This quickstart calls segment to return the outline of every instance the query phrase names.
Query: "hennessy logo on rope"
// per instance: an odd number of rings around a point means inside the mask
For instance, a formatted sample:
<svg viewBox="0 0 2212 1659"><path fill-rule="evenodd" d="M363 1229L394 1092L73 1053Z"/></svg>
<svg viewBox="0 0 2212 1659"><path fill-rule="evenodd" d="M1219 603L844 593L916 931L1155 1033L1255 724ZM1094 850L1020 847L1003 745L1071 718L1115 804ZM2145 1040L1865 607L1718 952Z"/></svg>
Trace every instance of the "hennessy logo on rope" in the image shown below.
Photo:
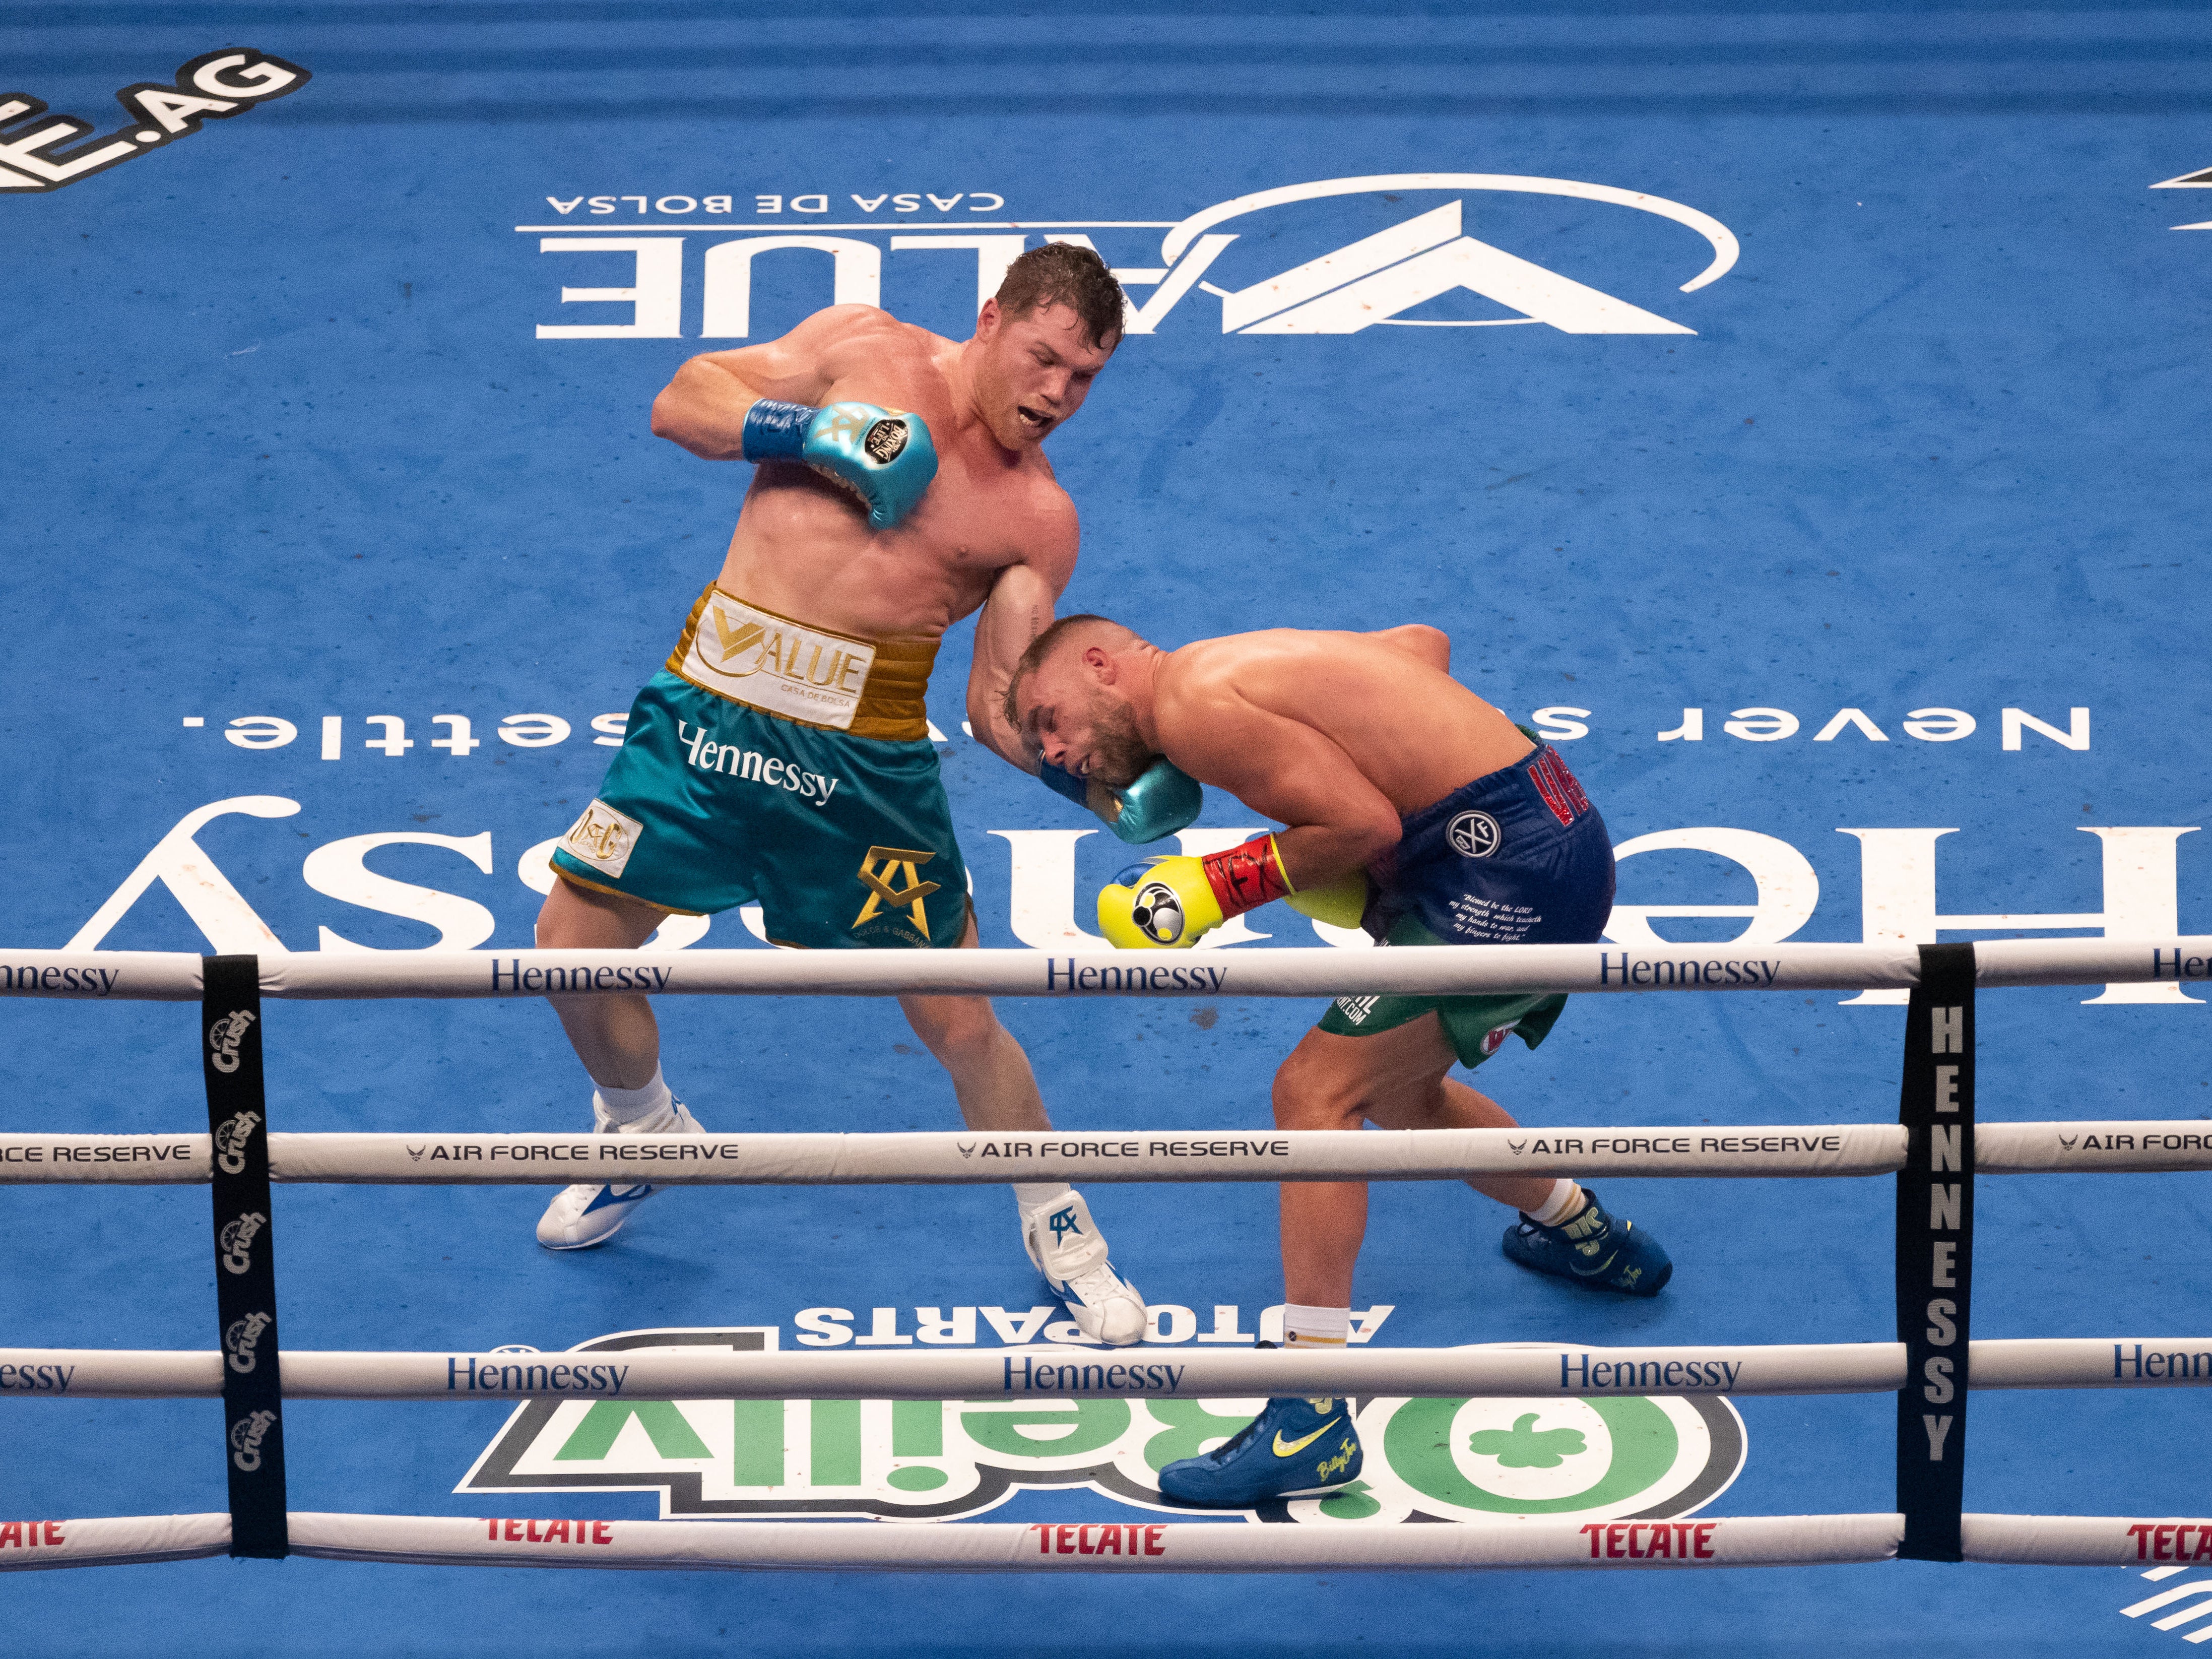
<svg viewBox="0 0 2212 1659"><path fill-rule="evenodd" d="M931 935L923 901L941 888L938 883L921 879L917 867L935 857L932 851L870 847L857 877L869 890L869 896L852 927L856 930L875 918L885 905L908 913L911 922L926 942ZM890 884L894 878L902 878L904 886L894 887Z"/></svg>

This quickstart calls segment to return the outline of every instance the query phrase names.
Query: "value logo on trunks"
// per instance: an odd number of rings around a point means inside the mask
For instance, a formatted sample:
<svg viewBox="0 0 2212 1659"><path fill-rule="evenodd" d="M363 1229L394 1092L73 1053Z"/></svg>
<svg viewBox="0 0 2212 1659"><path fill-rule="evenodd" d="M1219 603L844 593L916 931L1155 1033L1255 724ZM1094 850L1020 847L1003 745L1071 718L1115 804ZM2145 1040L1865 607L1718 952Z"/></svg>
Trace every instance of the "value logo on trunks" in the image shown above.
<svg viewBox="0 0 2212 1659"><path fill-rule="evenodd" d="M1447 839L1456 852L1468 858L1486 858L1498 852L1503 839L1501 826L1492 815L1480 810L1463 811L1452 819L1447 830Z"/></svg>
<svg viewBox="0 0 2212 1659"><path fill-rule="evenodd" d="M924 901L940 890L940 884L920 878L917 867L935 857L932 851L871 846L858 874L860 881L869 890L869 896L852 927L855 931L876 918L886 903L896 910L904 910L925 944L932 938ZM903 887L893 887L890 882L896 877L903 878Z"/></svg>
<svg viewBox="0 0 2212 1659"><path fill-rule="evenodd" d="M779 617L716 590L711 593L681 646L681 672L696 684L756 708L842 730L850 727L874 660L874 646Z"/></svg>

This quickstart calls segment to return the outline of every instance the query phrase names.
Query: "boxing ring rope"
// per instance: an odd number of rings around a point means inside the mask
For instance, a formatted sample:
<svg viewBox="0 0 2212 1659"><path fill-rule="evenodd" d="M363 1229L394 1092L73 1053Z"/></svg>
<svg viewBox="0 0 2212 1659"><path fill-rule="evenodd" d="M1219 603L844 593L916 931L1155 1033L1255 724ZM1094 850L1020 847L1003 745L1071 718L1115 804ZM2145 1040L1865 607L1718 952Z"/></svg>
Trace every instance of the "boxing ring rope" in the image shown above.
<svg viewBox="0 0 2212 1659"><path fill-rule="evenodd" d="M0 1522L0 1570L247 1555L524 1566L1297 1571L1309 1568L1686 1567L1930 1559L2081 1565L2212 1559L2212 1520L1965 1514L1961 1506L1966 1398L1984 1389L2212 1385L2212 1338L1969 1339L1975 1175L2212 1169L2212 1136L2165 1122L1975 1123L1973 1001L1978 987L2197 981L2212 977L2212 939L2000 941L1971 945L1541 946L1177 953L563 951L202 958L167 953L15 951L0 955L0 996L201 1001L208 1135L0 1135L0 1182L210 1183L215 1200L220 1352L0 1349L0 1392L45 1398L222 1397L231 1492L228 1514ZM1315 1353L1048 1347L901 1355L724 1354L647 1350L574 1355L283 1352L267 1237L270 1182L503 1184L599 1179L720 1184L1444 1178L1497 1174L1897 1177L1898 1342L1612 1349L1542 1344ZM1900 1122L1820 1127L1482 1131L699 1135L677 1159L608 1152L616 1136L270 1133L262 1079L261 999L626 994L1297 996L1723 989L1902 989L1910 993ZM1288 1393L1571 1398L1650 1390L1751 1395L1897 1392L1899 1513L1398 1527L1252 1527L1184 1522L885 1528L874 1523L576 1521L290 1513L283 1502L282 1400L1200 1397Z"/></svg>
<svg viewBox="0 0 2212 1659"><path fill-rule="evenodd" d="M1266 947L1152 952L1102 951L1067 955L1019 948L950 951L735 950L289 953L258 958L260 995L282 999L465 998L573 994L985 994L995 997L1134 995L1333 998L1340 995L1917 988L1920 948L1907 944L1787 944L1687 945L1659 952L1599 945L1401 947L1357 952ZM1972 947L1974 982L1984 988L2212 980L2212 935L2159 940L2049 939L1979 942ZM203 996L202 957L179 952L0 951L0 994L85 1000L194 1000Z"/></svg>
<svg viewBox="0 0 2212 1659"><path fill-rule="evenodd" d="M279 1363L284 1398L362 1401L882 1399L967 1401L1012 1398L1255 1397L1267 1395L1537 1398L1651 1392L1761 1396L1898 1391L1907 1381L1905 1345L1881 1343L1613 1347L1516 1342L1444 1349L1206 1352L1154 1346L1105 1352L1072 1344L929 1353L716 1352L682 1348L556 1353L283 1351ZM2212 1386L2212 1337L1978 1340L1968 1344L1970 1386L1976 1390ZM222 1395L225 1355L216 1351L0 1349L0 1387L71 1398L214 1398Z"/></svg>
<svg viewBox="0 0 2212 1659"><path fill-rule="evenodd" d="M673 1185L1000 1184L1012 1179L1101 1183L1456 1179L1504 1175L1811 1178L1893 1175L1905 1165L1907 1132L1898 1124L1847 1124L1778 1130L1773 1126L1237 1133L1161 1130L1031 1133L953 1132L708 1133L669 1140L546 1133L275 1133L269 1134L270 1180L279 1183L453 1185L566 1184L589 1176ZM1978 1174L2169 1172L2212 1169L2212 1127L2184 1129L2170 1121L1979 1123ZM0 1134L0 1183L208 1184L212 1169L212 1138L206 1134Z"/></svg>
<svg viewBox="0 0 2212 1659"><path fill-rule="evenodd" d="M1582 1522L1547 1519L1376 1529L1137 1522L917 1526L810 1522L519 1519L294 1512L288 1516L292 1553L329 1559L417 1565L684 1570L1300 1571L1334 1567L1371 1570L1701 1568L1863 1564L1896 1559L1904 1528L1901 1515L1873 1514ZM2190 1558L2207 1522L2183 1518L2049 1517L1968 1513L1962 1516L1963 1560L1999 1564L2124 1566ZM231 1516L221 1513L45 1522L40 1545L0 1556L0 1571L179 1561L227 1554L232 1544Z"/></svg>

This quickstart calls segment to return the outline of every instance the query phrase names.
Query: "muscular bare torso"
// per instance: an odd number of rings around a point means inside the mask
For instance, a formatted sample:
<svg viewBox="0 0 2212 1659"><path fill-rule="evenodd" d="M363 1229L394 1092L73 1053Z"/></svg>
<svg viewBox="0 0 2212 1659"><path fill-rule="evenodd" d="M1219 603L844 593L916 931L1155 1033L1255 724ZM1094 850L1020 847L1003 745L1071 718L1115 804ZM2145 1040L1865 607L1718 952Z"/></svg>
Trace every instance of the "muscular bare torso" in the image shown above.
<svg viewBox="0 0 2212 1659"><path fill-rule="evenodd" d="M796 462L761 465L741 510L717 584L726 592L778 614L860 637L936 636L983 605L1001 571L1065 544L1068 566L1073 562L1074 509L1039 448L1006 451L972 412L957 405L951 377L962 345L878 313L880 321L847 333L827 359L832 375L821 403L856 400L919 415L927 424L940 462L935 479L915 513L892 531L872 532L854 496Z"/></svg>
<svg viewBox="0 0 2212 1659"><path fill-rule="evenodd" d="M1203 641L1168 654L1159 664L1153 688L1161 750L1202 780L1218 782L1267 809L1239 787L1263 783L1257 793L1279 799L1304 793L1301 780L1348 761L1401 817L1430 805L1463 784L1518 761L1534 747L1507 716L1443 672L1449 646L1436 630L1418 628L1384 634L1273 629ZM1318 739L1336 754L1306 747ZM1315 818L1278 814L1293 823Z"/></svg>

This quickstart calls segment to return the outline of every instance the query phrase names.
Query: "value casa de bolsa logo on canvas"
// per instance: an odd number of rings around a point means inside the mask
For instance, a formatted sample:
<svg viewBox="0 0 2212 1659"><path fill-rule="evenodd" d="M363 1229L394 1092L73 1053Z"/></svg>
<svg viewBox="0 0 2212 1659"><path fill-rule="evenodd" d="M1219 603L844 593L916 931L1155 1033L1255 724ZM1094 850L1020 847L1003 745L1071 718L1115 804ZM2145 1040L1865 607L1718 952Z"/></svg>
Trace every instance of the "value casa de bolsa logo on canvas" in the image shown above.
<svg viewBox="0 0 2212 1659"><path fill-rule="evenodd" d="M1160 1494L1157 1473L1167 1462L1204 1452L1245 1427L1263 1403L1257 1400L1048 1398L981 1401L780 1400L661 1401L622 1398L528 1401L517 1408L456 1488L456 1492L658 1491L663 1518L872 1517L948 1522L985 1513L1023 1490L1080 1488L1142 1510L1188 1514ZM1742 1421L1726 1397L1617 1395L1588 1398L1349 1400L1366 1454L1361 1480L1328 1498L1272 1501L1246 1514L1254 1522L1329 1524L1492 1522L1508 1516L1667 1519L1696 1513L1734 1481L1747 1450ZM780 1327L637 1330L598 1338L571 1352L598 1355L668 1346L760 1352L779 1347ZM1039 1306L1020 1316L985 1309L1011 1342L1030 1343L1057 1310ZM1175 1346L1151 1343L1110 1358L1172 1363ZM973 1334L976 1309L957 1309L939 1334ZM1188 1341L1196 1328L1188 1310L1173 1310L1175 1331ZM1077 1362L1101 1351L1073 1345L1042 1350ZM1370 1334L1387 1310L1368 1314Z"/></svg>
<svg viewBox="0 0 2212 1659"><path fill-rule="evenodd" d="M516 225L563 270L595 272L617 285L560 286L555 304L587 307L539 319L538 340L757 337L754 295L771 270L808 284L809 305L884 304L887 256L896 289L917 256L955 254L975 261L976 303L994 294L1009 264L1030 246L1046 240L1089 246L1106 258L1127 294L1126 335L1152 336L1175 313L1205 315L1207 296L1218 302L1219 332L1246 337L1354 334L1379 325L1474 329L1540 324L1564 334L1694 336L1696 329L1660 311L1722 279L1739 260L1740 242L1725 224L1701 209L1622 185L1529 175L1437 171L1348 177L1286 185L1237 197L1176 219L923 221L872 217L884 198L823 191L793 196L544 197L564 222ZM1561 250L1541 264L1503 244ZM744 201L766 220L730 222ZM1682 228L1653 235L1654 219Z"/></svg>

